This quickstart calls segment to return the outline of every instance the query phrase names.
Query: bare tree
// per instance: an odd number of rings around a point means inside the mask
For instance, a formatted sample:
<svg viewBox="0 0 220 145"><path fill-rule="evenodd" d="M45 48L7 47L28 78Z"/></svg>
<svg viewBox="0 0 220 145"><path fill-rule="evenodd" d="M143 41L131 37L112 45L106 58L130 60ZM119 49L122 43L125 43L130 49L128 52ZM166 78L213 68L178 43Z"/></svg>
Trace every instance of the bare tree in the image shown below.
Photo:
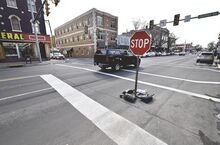
<svg viewBox="0 0 220 145"><path fill-rule="evenodd" d="M132 20L132 24L133 24L135 30L138 30L141 25L141 20L140 19L136 20L134 20L136 19Z"/></svg>
<svg viewBox="0 0 220 145"><path fill-rule="evenodd" d="M146 29L147 25L148 27L148 22L146 21L142 21L140 25L142 26L140 26L142 30L143 29Z"/></svg>
<svg viewBox="0 0 220 145"><path fill-rule="evenodd" d="M216 47L216 45L214 41L213 41L209 43L208 42L207 48L208 46L208 51L213 51Z"/></svg>
<svg viewBox="0 0 220 145"><path fill-rule="evenodd" d="M169 44L167 44L171 47L175 45L176 44L176 40L178 40L178 38L174 33L170 33L169 36Z"/></svg>
<svg viewBox="0 0 220 145"><path fill-rule="evenodd" d="M197 52L202 50L203 49L201 45L197 44L194 48L195 48Z"/></svg>

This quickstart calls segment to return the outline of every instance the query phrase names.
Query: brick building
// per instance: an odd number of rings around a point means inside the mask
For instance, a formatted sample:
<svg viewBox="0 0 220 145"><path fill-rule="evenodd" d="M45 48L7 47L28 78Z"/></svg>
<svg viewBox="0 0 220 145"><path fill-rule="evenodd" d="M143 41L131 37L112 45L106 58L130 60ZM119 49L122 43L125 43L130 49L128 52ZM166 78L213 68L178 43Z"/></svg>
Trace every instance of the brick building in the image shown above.
<svg viewBox="0 0 220 145"><path fill-rule="evenodd" d="M41 0L1 0L0 11L0 61L17 61L24 60L25 56L28 55L32 56L34 58L39 58L36 47L34 31L32 22L31 11L31 6L32 6L35 16L42 3ZM35 25L38 35L39 42L42 58L46 58L49 57L49 48L50 38L47 34L46 36L45 22L43 12Z"/></svg>
<svg viewBox="0 0 220 145"><path fill-rule="evenodd" d="M154 26L153 29L148 29L132 30L128 32L123 33L117 37L117 41L118 47L128 49L129 47L129 40L132 35L137 31L145 31L149 34L151 35L151 51L161 52L168 51L169 51L168 45L168 41L169 35L170 33L168 29L159 27L160 26Z"/></svg>
<svg viewBox="0 0 220 145"><path fill-rule="evenodd" d="M112 15L105 12L100 11L94 8L90 10L71 20L58 27L55 29L55 33L56 45L59 50L66 52L63 54L67 54L67 57L93 57L94 54L97 49L106 48L112 48L116 46L116 39L118 32L118 17Z"/></svg>

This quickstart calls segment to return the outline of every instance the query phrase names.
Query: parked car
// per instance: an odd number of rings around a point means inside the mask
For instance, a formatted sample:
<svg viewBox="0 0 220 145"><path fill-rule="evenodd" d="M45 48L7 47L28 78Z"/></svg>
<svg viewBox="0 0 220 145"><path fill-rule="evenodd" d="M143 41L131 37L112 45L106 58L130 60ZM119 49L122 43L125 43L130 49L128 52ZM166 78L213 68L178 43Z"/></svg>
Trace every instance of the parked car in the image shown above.
<svg viewBox="0 0 220 145"><path fill-rule="evenodd" d="M148 52L144 54L145 57L149 57L156 56L156 53L154 52Z"/></svg>
<svg viewBox="0 0 220 145"><path fill-rule="evenodd" d="M132 54L129 50L115 49L100 49L98 50L97 50L94 56L94 65L98 65L101 69L105 69L109 67L117 71L123 66L134 65L136 68L137 64L137 57ZM138 65L139 65L141 60L139 58L139 62Z"/></svg>
<svg viewBox="0 0 220 145"><path fill-rule="evenodd" d="M160 52L156 52L156 56L161 56L163 54Z"/></svg>
<svg viewBox="0 0 220 145"><path fill-rule="evenodd" d="M197 63L204 63L213 64L214 60L214 54L211 52L201 52L198 56L196 62Z"/></svg>
<svg viewBox="0 0 220 145"><path fill-rule="evenodd" d="M164 52L160 55L165 56L167 56L167 54L168 53Z"/></svg>
<svg viewBox="0 0 220 145"><path fill-rule="evenodd" d="M59 52L53 52L55 53L50 53L50 59L65 59L65 56Z"/></svg>
<svg viewBox="0 0 220 145"><path fill-rule="evenodd" d="M179 56L185 56L187 54L183 51L179 53Z"/></svg>

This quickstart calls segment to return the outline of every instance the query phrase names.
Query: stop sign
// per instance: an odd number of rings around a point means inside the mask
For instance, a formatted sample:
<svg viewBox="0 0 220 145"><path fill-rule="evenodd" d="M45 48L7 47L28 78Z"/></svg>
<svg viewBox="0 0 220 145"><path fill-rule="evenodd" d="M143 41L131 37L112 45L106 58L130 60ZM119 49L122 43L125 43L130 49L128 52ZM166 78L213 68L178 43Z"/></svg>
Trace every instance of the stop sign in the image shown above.
<svg viewBox="0 0 220 145"><path fill-rule="evenodd" d="M147 32L143 31L138 31L140 32L135 32L133 36L130 39L130 49L132 53L136 56L142 56L144 53L149 51L150 50L151 42L151 38L149 34Z"/></svg>

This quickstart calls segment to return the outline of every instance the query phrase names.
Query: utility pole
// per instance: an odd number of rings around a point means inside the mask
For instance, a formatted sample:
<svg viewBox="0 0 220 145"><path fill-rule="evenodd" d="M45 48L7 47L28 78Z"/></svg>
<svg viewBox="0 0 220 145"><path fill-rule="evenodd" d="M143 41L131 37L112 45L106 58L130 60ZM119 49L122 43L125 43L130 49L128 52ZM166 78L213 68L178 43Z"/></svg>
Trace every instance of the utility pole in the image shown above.
<svg viewBox="0 0 220 145"><path fill-rule="evenodd" d="M40 51L38 38L36 28L35 26L36 22L34 22L35 18L34 19L34 14L32 5L33 1L31 0L29 0L30 7L32 19L32 26L34 30L36 42L36 46L39 57L40 64L41 62L42 64L42 60Z"/></svg>

